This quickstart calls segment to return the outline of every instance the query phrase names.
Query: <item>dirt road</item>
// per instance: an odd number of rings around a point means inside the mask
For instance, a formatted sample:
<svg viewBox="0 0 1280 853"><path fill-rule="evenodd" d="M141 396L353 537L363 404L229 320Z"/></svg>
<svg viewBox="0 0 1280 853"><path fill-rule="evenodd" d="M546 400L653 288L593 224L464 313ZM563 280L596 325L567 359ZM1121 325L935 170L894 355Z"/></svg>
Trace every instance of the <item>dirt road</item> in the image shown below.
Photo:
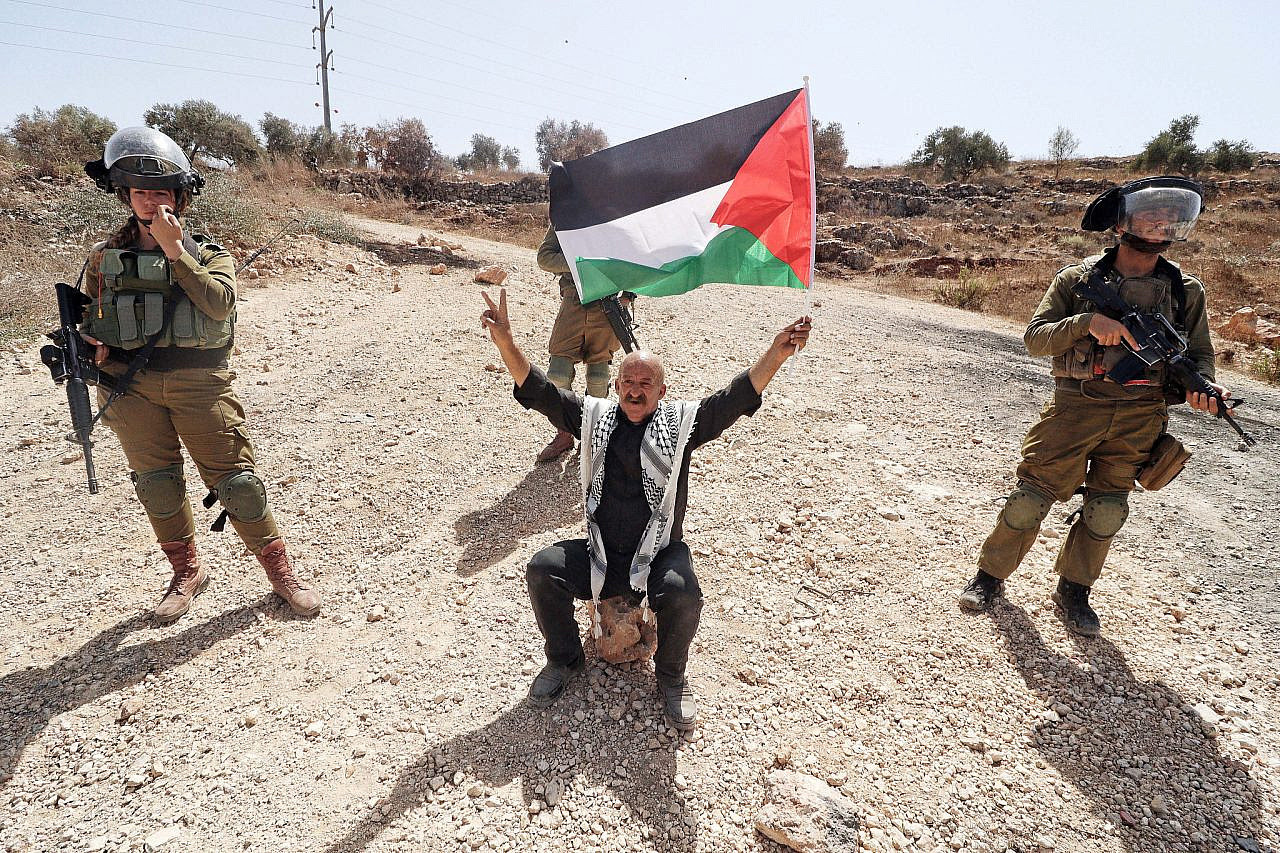
<svg viewBox="0 0 1280 853"><path fill-rule="evenodd" d="M1049 604L1052 558L1072 506L1056 508L1004 601L988 617L961 614L954 601L1011 480L1020 439L1048 395L1047 364L1025 355L1018 330L982 316L819 282L813 343L767 390L763 409L696 454L686 532L708 600L690 666L703 717L691 739L665 728L648 669L594 666L549 713L522 702L542 655L524 591L523 565L538 547L582 530L574 454L565 467L530 465L551 430L512 401L510 383L480 326L475 262L505 266L517 339L540 364L557 297L529 250L456 236L467 249L443 276L428 276L410 228L371 223L390 267L341 246L287 278L244 290L234 367L275 511L304 569L318 576L328 602L322 617L306 622L285 614L232 535L202 534L199 542L216 579L191 613L171 628L151 629L145 617L167 580L114 437L103 431L96 449L103 494L85 494L82 464L63 440L67 409L27 341L1 376L0 472L0 850L85 850L246 851L467 850L780 850L752 830L769 768L787 765L829 781L858 804L865 850L1073 851L1274 850L1280 845L1277 644L1280 633L1279 429L1254 424L1259 450L1242 454L1228 429L1180 408L1171 426L1196 452L1189 472L1159 494L1140 495L1095 595L1105 636L1089 643L1068 638ZM776 329L802 312L801 294L762 288L707 287L685 297L641 302L641 340L667 358L672 396L700 397L751 364ZM1252 416L1280 424L1280 394L1231 375Z"/></svg>

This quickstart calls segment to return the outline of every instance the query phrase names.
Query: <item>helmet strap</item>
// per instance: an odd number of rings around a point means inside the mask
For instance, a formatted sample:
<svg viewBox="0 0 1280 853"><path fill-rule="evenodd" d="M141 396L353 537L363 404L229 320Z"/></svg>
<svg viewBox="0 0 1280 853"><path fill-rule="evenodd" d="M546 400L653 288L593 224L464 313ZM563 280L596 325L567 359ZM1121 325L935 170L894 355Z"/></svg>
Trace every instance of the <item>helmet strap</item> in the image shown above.
<svg viewBox="0 0 1280 853"><path fill-rule="evenodd" d="M1145 254L1158 254L1166 250L1172 245L1172 241L1163 241L1157 242L1145 240L1125 231L1120 234L1120 242L1128 247Z"/></svg>

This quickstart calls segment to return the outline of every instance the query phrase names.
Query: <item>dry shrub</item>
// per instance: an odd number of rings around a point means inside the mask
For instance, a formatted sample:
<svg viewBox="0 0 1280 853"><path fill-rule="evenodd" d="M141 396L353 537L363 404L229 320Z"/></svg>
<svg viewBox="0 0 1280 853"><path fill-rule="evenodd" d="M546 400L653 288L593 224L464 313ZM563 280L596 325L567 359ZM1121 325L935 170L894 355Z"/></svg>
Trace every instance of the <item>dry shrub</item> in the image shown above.
<svg viewBox="0 0 1280 853"><path fill-rule="evenodd" d="M954 307L974 311L981 311L991 291L991 285L984 277L973 274L962 266L955 281L945 280L936 282L933 293L935 301Z"/></svg>
<svg viewBox="0 0 1280 853"><path fill-rule="evenodd" d="M1280 384L1280 352L1263 348L1250 360L1249 367L1251 373L1267 382L1274 384Z"/></svg>

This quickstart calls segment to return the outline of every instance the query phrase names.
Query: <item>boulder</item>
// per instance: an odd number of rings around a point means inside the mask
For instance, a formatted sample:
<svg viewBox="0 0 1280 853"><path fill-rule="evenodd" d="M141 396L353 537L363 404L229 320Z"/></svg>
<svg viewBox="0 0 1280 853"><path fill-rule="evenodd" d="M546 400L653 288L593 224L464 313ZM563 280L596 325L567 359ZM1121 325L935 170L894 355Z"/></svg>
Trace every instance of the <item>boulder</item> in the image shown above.
<svg viewBox="0 0 1280 853"><path fill-rule="evenodd" d="M648 660L654 655L657 642L655 622L643 620L642 609L637 605L632 605L625 596L615 596L599 601L599 618L602 634L596 642L597 655L612 664Z"/></svg>
<svg viewBox="0 0 1280 853"><path fill-rule="evenodd" d="M1228 339L1248 343L1256 343L1258 339L1259 318L1255 310L1251 307L1241 307L1218 330L1219 335Z"/></svg>
<svg viewBox="0 0 1280 853"><path fill-rule="evenodd" d="M488 266L477 271L474 277L474 282L497 286L502 284L505 280L507 276L506 271L497 266Z"/></svg>
<svg viewBox="0 0 1280 853"><path fill-rule="evenodd" d="M767 780L766 802L755 818L755 829L769 839L790 849L807 853L857 853L859 821L853 802L824 781L808 775L788 770L773 770Z"/></svg>

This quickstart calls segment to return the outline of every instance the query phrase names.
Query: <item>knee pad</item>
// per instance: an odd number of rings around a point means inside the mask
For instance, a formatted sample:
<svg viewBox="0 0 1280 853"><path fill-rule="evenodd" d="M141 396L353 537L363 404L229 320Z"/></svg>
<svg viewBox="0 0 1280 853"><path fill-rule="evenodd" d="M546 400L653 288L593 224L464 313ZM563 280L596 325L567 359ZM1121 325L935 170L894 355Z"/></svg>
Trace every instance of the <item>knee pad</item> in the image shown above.
<svg viewBox="0 0 1280 853"><path fill-rule="evenodd" d="M186 502L186 492L182 464L176 464L159 470L141 473L131 472L137 496L149 516L161 520L174 517L181 512Z"/></svg>
<svg viewBox="0 0 1280 853"><path fill-rule="evenodd" d="M1091 536L1100 540L1110 539L1116 535L1127 519L1128 513L1127 493L1107 493L1095 496L1085 502L1081 511L1081 519Z"/></svg>
<svg viewBox="0 0 1280 853"><path fill-rule="evenodd" d="M1005 524L1013 530L1023 531L1037 528L1047 515L1054 501L1052 497L1025 483L1019 483L1018 487L1008 496L1002 514Z"/></svg>
<svg viewBox="0 0 1280 853"><path fill-rule="evenodd" d="M253 471L241 470L224 477L214 488L217 498L222 504L228 515L234 520L249 523L260 521L266 516L268 506L265 485Z"/></svg>
<svg viewBox="0 0 1280 853"><path fill-rule="evenodd" d="M563 356L551 356L547 373L547 379L559 388L567 390L572 388L575 375L575 362Z"/></svg>
<svg viewBox="0 0 1280 853"><path fill-rule="evenodd" d="M589 364L586 368L586 390L589 397L608 398L610 375L610 362L601 362L603 363Z"/></svg>

